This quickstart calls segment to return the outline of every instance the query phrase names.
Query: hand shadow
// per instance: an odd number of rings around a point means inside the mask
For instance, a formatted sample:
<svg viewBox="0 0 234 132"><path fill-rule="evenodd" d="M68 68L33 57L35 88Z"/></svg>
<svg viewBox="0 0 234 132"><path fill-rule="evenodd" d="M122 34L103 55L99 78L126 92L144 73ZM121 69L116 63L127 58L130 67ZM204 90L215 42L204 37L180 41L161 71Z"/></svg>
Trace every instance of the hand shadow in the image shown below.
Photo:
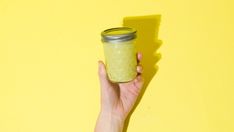
<svg viewBox="0 0 234 132"><path fill-rule="evenodd" d="M130 118L132 114L140 102L141 99L144 94L147 87L154 76L157 72L158 71L158 67L156 64L160 59L161 58L161 54L156 52L163 42L160 40L158 40L158 37L159 27L161 19L161 15L146 15L148 16L143 16L125 17L123 20L123 26L134 28L137 30L136 48L139 53L140 51L143 55L143 58L141 62L140 62L143 67L143 73L142 75L144 79L144 85L135 105L133 109L128 116L125 122L125 126L124 127L123 132L127 132L127 130Z"/></svg>

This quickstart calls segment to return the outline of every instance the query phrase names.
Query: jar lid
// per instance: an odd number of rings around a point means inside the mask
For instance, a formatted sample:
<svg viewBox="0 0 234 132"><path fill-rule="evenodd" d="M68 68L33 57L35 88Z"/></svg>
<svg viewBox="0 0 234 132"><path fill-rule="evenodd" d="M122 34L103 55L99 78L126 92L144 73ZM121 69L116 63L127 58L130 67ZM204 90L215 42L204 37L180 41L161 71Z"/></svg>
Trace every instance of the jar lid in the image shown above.
<svg viewBox="0 0 234 132"><path fill-rule="evenodd" d="M136 30L132 28L126 27L119 27L115 28L112 28L105 30L101 33L103 43L104 42L111 42L111 43L128 41L133 39L136 38Z"/></svg>

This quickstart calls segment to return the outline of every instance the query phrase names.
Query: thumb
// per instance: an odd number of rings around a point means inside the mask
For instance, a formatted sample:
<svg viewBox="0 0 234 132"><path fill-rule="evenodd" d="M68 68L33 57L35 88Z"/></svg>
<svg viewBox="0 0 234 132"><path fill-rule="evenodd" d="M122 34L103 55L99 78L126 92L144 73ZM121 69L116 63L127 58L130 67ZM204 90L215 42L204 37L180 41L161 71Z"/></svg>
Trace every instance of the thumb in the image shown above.
<svg viewBox="0 0 234 132"><path fill-rule="evenodd" d="M98 69L99 79L102 86L108 84L109 80L108 79L105 65L102 61L98 61Z"/></svg>

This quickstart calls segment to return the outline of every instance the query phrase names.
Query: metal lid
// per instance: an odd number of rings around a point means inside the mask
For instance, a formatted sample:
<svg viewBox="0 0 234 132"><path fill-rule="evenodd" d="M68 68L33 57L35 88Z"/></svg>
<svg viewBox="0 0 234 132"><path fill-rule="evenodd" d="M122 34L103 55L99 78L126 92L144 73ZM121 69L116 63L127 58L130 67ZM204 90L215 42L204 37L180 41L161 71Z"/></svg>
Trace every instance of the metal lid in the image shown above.
<svg viewBox="0 0 234 132"><path fill-rule="evenodd" d="M113 28L105 30L101 33L103 43L104 42L110 42L112 43L128 41L133 39L136 38L136 30L132 28L126 27L116 27L118 28Z"/></svg>

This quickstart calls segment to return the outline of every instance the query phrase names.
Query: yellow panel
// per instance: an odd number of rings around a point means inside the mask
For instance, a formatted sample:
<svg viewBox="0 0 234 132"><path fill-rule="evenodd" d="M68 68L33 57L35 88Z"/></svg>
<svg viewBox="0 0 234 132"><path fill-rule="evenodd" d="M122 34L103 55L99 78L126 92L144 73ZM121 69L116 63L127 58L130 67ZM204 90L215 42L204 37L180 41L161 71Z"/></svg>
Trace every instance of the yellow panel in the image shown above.
<svg viewBox="0 0 234 132"><path fill-rule="evenodd" d="M140 32L138 36L138 50L143 52L143 60L144 74L147 86L142 99L132 115L128 127L128 132L234 132L234 63L233 59L234 53L234 24L234 4L233 0L195 0L191 1L185 0L119 0L115 1L105 0L36 0L0 0L0 132L86 132L93 131L99 110L99 86L97 74L97 63L98 59L104 59L100 33L105 29L123 25L136 27Z"/></svg>

